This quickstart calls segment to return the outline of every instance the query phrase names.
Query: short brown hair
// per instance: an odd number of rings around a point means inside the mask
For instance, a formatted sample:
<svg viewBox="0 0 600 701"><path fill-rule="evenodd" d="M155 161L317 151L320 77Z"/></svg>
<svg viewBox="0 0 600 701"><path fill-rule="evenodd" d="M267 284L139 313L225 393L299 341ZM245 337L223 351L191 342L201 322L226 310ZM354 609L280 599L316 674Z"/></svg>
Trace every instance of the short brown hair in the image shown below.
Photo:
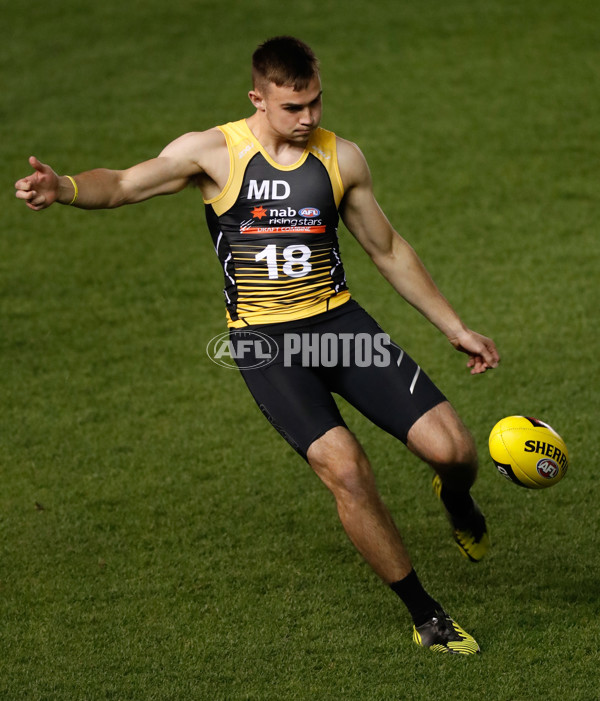
<svg viewBox="0 0 600 701"><path fill-rule="evenodd" d="M289 36L279 36L270 39L261 44L254 52L252 58L252 76L254 88L263 88L271 82L278 86L292 86L295 91L306 89L313 78L319 75L319 62L311 48L299 39Z"/></svg>

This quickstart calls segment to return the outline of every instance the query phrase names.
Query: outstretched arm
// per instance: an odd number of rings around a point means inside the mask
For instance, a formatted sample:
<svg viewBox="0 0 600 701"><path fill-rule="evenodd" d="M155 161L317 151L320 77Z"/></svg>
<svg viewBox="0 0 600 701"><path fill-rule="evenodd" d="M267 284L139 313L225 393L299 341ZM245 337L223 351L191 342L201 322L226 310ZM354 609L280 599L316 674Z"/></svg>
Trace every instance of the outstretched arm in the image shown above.
<svg viewBox="0 0 600 701"><path fill-rule="evenodd" d="M44 209L55 203L70 204L86 209L114 208L126 204L134 204L158 195L171 194L182 190L192 178L206 172L215 157L217 151L223 144L223 136L214 130L205 132L186 134L168 145L157 158L146 161L124 170L114 170L103 168L87 171L74 176L59 175L48 165L42 163L34 156L28 160L34 172L15 183L16 197L25 201L28 207L36 211Z"/></svg>
<svg viewBox="0 0 600 701"><path fill-rule="evenodd" d="M401 296L417 309L444 334L456 349L469 355L468 367L474 375L498 366L499 354L492 340L473 331L466 326L438 288L413 248L395 231L374 197L370 173L364 156L355 145L343 140L338 141L338 157L340 169L345 188L345 194L340 210L344 223L369 255L381 273Z"/></svg>

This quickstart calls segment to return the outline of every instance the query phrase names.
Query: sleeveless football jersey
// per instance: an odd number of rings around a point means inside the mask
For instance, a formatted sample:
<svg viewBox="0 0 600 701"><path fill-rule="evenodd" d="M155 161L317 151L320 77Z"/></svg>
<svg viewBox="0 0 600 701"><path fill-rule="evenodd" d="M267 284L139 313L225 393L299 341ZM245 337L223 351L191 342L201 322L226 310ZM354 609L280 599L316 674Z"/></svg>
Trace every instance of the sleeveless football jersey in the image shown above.
<svg viewBox="0 0 600 701"><path fill-rule="evenodd" d="M312 135L303 154L295 164L287 166L276 163L261 146L244 120L217 127L225 134L230 160L229 178L222 192L216 197L205 201L206 217L216 251L224 271L227 320L230 327L275 323L305 318L338 307L350 298L340 257L337 235L339 218L338 210L343 194L343 184L338 170L335 134L320 128Z"/></svg>

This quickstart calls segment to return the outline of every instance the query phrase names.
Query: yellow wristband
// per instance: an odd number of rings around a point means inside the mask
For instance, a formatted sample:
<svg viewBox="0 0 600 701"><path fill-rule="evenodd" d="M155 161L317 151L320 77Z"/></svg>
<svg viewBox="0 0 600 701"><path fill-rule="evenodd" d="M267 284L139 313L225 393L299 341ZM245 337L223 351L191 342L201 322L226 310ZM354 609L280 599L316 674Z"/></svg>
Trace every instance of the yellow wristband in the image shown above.
<svg viewBox="0 0 600 701"><path fill-rule="evenodd" d="M77 184L73 177L69 175L64 176L67 177L70 181L73 186L74 190L73 199L68 203L70 207L70 205L74 205L78 198L79 192Z"/></svg>

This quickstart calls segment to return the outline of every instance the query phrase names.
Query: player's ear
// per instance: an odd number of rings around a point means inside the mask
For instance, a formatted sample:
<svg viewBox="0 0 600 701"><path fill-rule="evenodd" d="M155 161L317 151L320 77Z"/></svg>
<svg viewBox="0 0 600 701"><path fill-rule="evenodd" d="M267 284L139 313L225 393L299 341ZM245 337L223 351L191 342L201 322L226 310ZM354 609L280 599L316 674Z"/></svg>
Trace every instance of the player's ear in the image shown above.
<svg viewBox="0 0 600 701"><path fill-rule="evenodd" d="M257 110L261 111L265 111L264 101L264 97L261 91L255 88L248 92L248 96L253 105Z"/></svg>

